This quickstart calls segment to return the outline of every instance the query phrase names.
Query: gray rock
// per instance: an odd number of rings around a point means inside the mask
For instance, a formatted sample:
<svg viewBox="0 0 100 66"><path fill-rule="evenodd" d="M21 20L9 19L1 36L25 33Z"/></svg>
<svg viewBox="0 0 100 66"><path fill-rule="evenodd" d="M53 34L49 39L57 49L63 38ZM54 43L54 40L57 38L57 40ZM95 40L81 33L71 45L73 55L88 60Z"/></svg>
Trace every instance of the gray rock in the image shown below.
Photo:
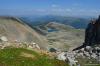
<svg viewBox="0 0 100 66"><path fill-rule="evenodd" d="M97 55L94 53L92 53L91 57L95 59L96 59Z"/></svg>
<svg viewBox="0 0 100 66"><path fill-rule="evenodd" d="M61 52L63 53L60 53L57 57L58 60L62 60L65 61L66 59L66 55L65 57L66 53L65 52Z"/></svg>
<svg viewBox="0 0 100 66"><path fill-rule="evenodd" d="M84 52L85 49L83 48L79 50L82 52Z"/></svg>
<svg viewBox="0 0 100 66"><path fill-rule="evenodd" d="M2 41L7 42L8 40L6 36L1 36L0 38Z"/></svg>
<svg viewBox="0 0 100 66"><path fill-rule="evenodd" d="M85 50L89 52L91 50L92 50L91 46L87 46L86 45Z"/></svg>
<svg viewBox="0 0 100 66"><path fill-rule="evenodd" d="M82 53L85 55L83 56L89 57L90 57L90 56L89 52L84 51L86 52Z"/></svg>
<svg viewBox="0 0 100 66"><path fill-rule="evenodd" d="M80 53L79 54L78 52L77 57L84 57L84 54L82 52Z"/></svg>

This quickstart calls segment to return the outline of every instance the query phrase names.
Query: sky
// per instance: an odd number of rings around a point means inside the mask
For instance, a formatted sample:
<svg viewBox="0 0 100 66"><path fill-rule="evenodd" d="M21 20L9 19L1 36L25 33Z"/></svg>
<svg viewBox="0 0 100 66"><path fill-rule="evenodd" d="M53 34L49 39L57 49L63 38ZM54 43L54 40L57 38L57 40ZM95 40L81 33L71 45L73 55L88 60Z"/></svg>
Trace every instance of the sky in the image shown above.
<svg viewBox="0 0 100 66"><path fill-rule="evenodd" d="M47 14L53 15L57 15L72 16L98 16L100 13L100 0L0 0L0 15L14 15L12 16L17 15L17 16L20 15L49 15Z"/></svg>

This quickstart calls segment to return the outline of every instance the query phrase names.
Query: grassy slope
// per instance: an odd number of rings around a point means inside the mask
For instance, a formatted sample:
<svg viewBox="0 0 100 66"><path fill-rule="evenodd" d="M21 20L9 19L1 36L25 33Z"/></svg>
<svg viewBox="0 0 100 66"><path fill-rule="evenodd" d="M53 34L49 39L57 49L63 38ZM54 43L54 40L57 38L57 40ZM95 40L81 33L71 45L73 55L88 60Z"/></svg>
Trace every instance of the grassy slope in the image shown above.
<svg viewBox="0 0 100 66"><path fill-rule="evenodd" d="M50 59L48 56L39 54L33 51L21 48L8 48L0 50L0 66L68 66L68 64L62 61L59 61L55 59Z"/></svg>

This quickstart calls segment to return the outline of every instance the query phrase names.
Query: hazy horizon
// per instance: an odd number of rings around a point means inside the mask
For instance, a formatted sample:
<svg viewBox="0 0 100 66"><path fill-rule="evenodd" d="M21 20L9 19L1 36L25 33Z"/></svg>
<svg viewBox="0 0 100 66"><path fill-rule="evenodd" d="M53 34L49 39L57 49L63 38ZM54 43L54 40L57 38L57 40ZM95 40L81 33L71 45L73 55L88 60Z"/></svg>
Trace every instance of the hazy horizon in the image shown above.
<svg viewBox="0 0 100 66"><path fill-rule="evenodd" d="M100 0L0 0L0 16L5 15L10 16L8 15L14 16L29 15L55 15L70 16L93 16L91 17L98 16L100 13L100 8L99 6Z"/></svg>

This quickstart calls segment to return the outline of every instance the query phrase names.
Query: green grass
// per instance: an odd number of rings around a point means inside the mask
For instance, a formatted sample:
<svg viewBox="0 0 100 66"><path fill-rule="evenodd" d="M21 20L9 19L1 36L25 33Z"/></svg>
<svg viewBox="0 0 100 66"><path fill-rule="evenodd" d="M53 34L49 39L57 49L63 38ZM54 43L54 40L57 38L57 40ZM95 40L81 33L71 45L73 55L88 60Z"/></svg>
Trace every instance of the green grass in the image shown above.
<svg viewBox="0 0 100 66"><path fill-rule="evenodd" d="M54 59L50 59L49 56L39 54L33 51L21 48L8 48L0 50L0 66L68 66L68 64L62 61L61 61ZM21 55L23 52L29 54L33 55L35 58L21 56Z"/></svg>

